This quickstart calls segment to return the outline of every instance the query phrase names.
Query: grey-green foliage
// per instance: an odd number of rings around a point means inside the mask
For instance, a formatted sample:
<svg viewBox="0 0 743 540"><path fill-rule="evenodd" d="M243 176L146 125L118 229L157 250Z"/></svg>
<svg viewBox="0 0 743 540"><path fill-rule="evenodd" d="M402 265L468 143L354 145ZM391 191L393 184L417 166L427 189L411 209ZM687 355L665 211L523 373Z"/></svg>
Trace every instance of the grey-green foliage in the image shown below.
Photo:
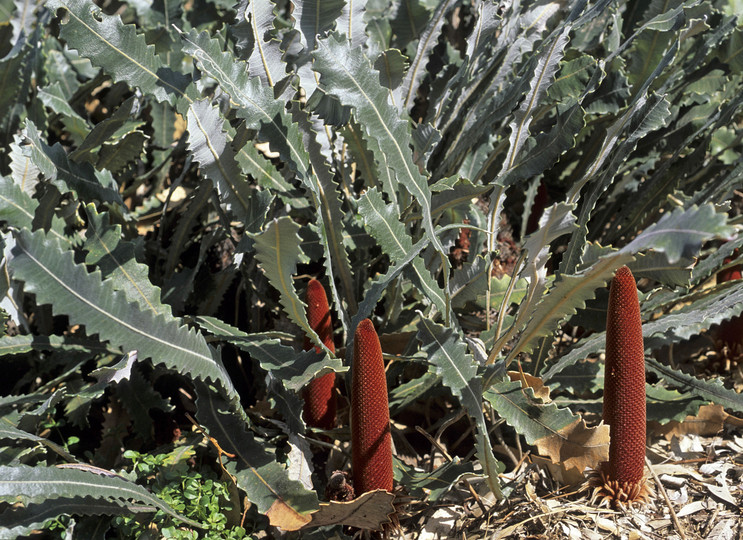
<svg viewBox="0 0 743 540"><path fill-rule="evenodd" d="M96 403L118 412L137 440L149 440L148 411L178 407L159 380L178 383L235 484L270 522L287 530L300 528L318 506L318 495L306 483L305 459L279 450L308 430L299 414L302 386L313 376L352 369L353 333L360 320L369 316L402 356L388 371L396 413L428 395L458 403L473 423L474 462L453 466L443 490L463 474L479 470L498 497L502 493L488 427L502 417L530 442L561 430L574 413L521 392L515 402L502 396L518 387L504 373L513 360L567 394L574 390L559 374L603 349L604 285L624 263L642 280L647 353L709 331L740 313L741 282L707 286L718 270L740 260L740 201L734 191L742 180L743 29L725 0L654 1L644 10L615 0L552 2L357 0L345 2L305 0L176 3L130 0L113 16L88 0L54 0L46 3L4 2L0 8L0 167L0 222L3 226L2 308L24 325L23 335L0 337L0 354L30 367L5 390L14 398L0 403L4 445L11 437L24 444L0 447L0 466L32 482L35 473L61 483L72 471L50 467L52 462L85 460L84 451L39 436L51 423L63 434L69 424L84 428ZM5 517L24 532L59 514L116 515L125 504L143 503L122 486L102 479L74 492L35 493L33 501L66 497L42 515L21 511ZM688 393L691 408L708 399L742 411L741 399L717 381L702 381L656 361L651 368L660 378L654 394ZM322 277L336 317L336 345L345 347L344 359L322 344L306 319L302 274ZM568 325L599 330L556 355L553 339ZM138 353L138 368L114 379L103 376L131 351ZM421 495L431 478L411 472L403 477L410 492ZM95 444L101 463L118 450L104 435ZM0 478L0 501L14 502L6 478ZM531 212L541 218L535 230L526 230ZM599 370L583 386L596 389ZM303 351L305 338L321 352Z"/></svg>

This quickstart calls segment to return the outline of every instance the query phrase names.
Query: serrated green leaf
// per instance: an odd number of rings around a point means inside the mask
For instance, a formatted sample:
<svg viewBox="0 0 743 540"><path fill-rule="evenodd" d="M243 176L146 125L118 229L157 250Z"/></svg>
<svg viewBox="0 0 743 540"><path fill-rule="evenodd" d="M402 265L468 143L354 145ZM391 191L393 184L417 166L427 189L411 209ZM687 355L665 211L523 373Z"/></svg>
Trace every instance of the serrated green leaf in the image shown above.
<svg viewBox="0 0 743 540"><path fill-rule="evenodd" d="M299 40L303 47L308 50L314 50L317 36L323 34L335 26L335 22L341 14L343 8L345 4L344 0L303 0L303 1L292 1L293 8L292 15L296 22L296 27L299 31L300 36Z"/></svg>
<svg viewBox="0 0 743 540"><path fill-rule="evenodd" d="M687 304L677 310L662 315L643 325L646 347L658 348L665 344L686 340L708 328L743 312L743 284L739 279L718 285L713 289L701 294L678 297L675 301L680 305L683 301Z"/></svg>
<svg viewBox="0 0 743 540"><path fill-rule="evenodd" d="M70 462L74 462L75 458L71 455L61 446L46 438L37 436L17 428L10 423L7 418L0 418L0 439L16 441L29 441L43 445L56 453L64 459Z"/></svg>
<svg viewBox="0 0 743 540"><path fill-rule="evenodd" d="M589 81L593 72L597 67L597 60L590 55L584 54L576 58L563 62L553 84L548 89L548 96L555 101L566 101L570 99L576 100L581 96Z"/></svg>
<svg viewBox="0 0 743 540"><path fill-rule="evenodd" d="M700 406L708 403L708 399L705 399L693 393L690 395L685 392L681 392L674 390L670 390L657 385L646 385L647 415L648 421L656 421L662 424L666 424L671 421L676 421L681 422L688 416L694 416L698 413Z"/></svg>
<svg viewBox="0 0 743 540"><path fill-rule="evenodd" d="M238 9L238 20L247 22L251 30L253 39L253 49L248 60L251 70L251 75L260 77L260 80L270 87L274 86L286 76L284 63L278 41L272 37L275 17L274 12L276 8L275 3L271 0L257 2L252 0L242 0Z"/></svg>
<svg viewBox="0 0 743 540"><path fill-rule="evenodd" d="M258 152L251 140L241 147L235 153L235 157L243 172L252 176L259 185L274 192L283 193L291 191L292 187L281 175L274 165L260 153Z"/></svg>
<svg viewBox="0 0 743 540"><path fill-rule="evenodd" d="M161 303L161 290L149 281L149 267L137 261L135 244L122 240L121 225L110 223L110 215L106 213L98 213L93 204L87 204L85 210L88 220L86 231L86 241L84 248L87 252L85 264L96 265L105 279L109 280L115 289L123 291L128 301L135 302L144 310L150 310L155 314L172 315L170 306Z"/></svg>
<svg viewBox="0 0 743 540"><path fill-rule="evenodd" d="M418 88L426 73L425 67L434 48L438 42L438 39L445 20L445 16L456 2L453 0L442 0L438 5L433 13L421 35L417 45L417 49L411 63L402 86L402 102L400 105L401 110L409 110L412 105Z"/></svg>
<svg viewBox="0 0 743 540"><path fill-rule="evenodd" d="M399 219L397 208L394 204L385 204L380 193L375 189L370 189L358 201L360 212L371 234L389 256L391 264L399 265L412 249L413 243ZM433 278L424 261L417 257L405 271L425 295L433 302L440 313L446 313L446 301L444 293Z"/></svg>
<svg viewBox="0 0 743 540"><path fill-rule="evenodd" d="M118 381L113 390L119 400L131 418L135 433L143 437L149 436L152 428L152 409L170 413L174 408L152 385L152 383L141 374L140 370L135 367L131 372L130 376L125 380Z"/></svg>
<svg viewBox="0 0 743 540"><path fill-rule="evenodd" d="M513 121L509 123L510 135L508 152L503 163L501 174L505 173L516 165L518 157L530 133L529 129L537 106L539 105L553 81L564 53L564 49L568 42L568 36L571 26L567 24L559 36L545 49L539 59L530 84L530 89L524 98L519 108L513 113Z"/></svg>
<svg viewBox="0 0 743 540"><path fill-rule="evenodd" d="M743 412L743 395L732 390L724 387L722 379L704 380L671 368L662 364L653 358L646 357L646 366L648 371L652 372L680 391L686 396L694 396L711 401L728 409L738 412Z"/></svg>
<svg viewBox="0 0 743 540"><path fill-rule="evenodd" d="M181 33L185 52L190 54L198 61L200 69L216 80L224 91L229 94L237 106L237 116L244 119L247 129L258 129L258 138L260 142L268 142L273 150L278 151L280 157L311 191L315 191L309 164L309 157L304 146L301 133L288 114L284 102L275 98L273 90L269 86L263 85L258 77L249 78L246 63L237 61L230 53L223 52L218 41L210 38L205 32L199 33L193 30L187 34Z"/></svg>
<svg viewBox="0 0 743 540"><path fill-rule="evenodd" d="M199 163L201 170L213 183L221 201L225 202L238 219L243 220L248 213L250 206L251 188L243 179L235 159L235 154L222 128L223 119L220 115L218 108L211 106L207 99L189 105L187 116L189 136L188 140L189 148L193 155L195 161Z"/></svg>
<svg viewBox="0 0 743 540"><path fill-rule="evenodd" d="M116 355L121 354L119 350L89 338L76 338L69 336L47 336L18 335L14 336L3 336L0 340L0 356L20 354L24 354L33 350L44 351L50 351L58 349L62 351L75 352L84 352L98 354L111 354Z"/></svg>
<svg viewBox="0 0 743 540"><path fill-rule="evenodd" d="M304 134L304 143L307 150L314 174L309 183L310 190L314 194L313 201L317 213L320 241L324 248L326 269L336 307L345 328L349 326L350 320L345 306L348 305L350 311L356 311L357 307L351 267L343 239L344 234L348 234L344 225L344 214L338 194L338 186L318 140L316 131L322 130L322 125L314 126L304 112L293 109L293 118ZM336 275L340 280L342 287L342 295L334 284Z"/></svg>
<svg viewBox="0 0 743 540"><path fill-rule="evenodd" d="M674 303L689 303L681 309L663 314L659 317L643 324L643 337L646 348L656 349L669 344L684 341L710 327L743 312L743 286L735 281L720 284L711 292L695 296L692 303L689 298L681 297L677 298ZM604 349L605 339L605 331L590 336L561 357L558 361L543 372L543 380L548 381L562 370L591 355L596 354ZM651 315L642 313L644 317Z"/></svg>
<svg viewBox="0 0 743 540"><path fill-rule="evenodd" d="M14 137L14 142L10 144L10 152L9 156L10 160L11 177L16 184L19 185L24 192L31 197L33 197L39 182L40 170L38 166L34 163L29 145L23 144L23 136L17 133Z"/></svg>
<svg viewBox="0 0 743 540"><path fill-rule="evenodd" d="M103 13L101 9L88 0L51 0L46 4L49 9L56 10L64 9L67 15L62 19L60 34L69 47L77 50L81 55L107 71L115 81L123 81L131 86L140 88L144 93L153 95L158 102L167 102L174 105L179 98L185 97L190 78L171 69L163 63L155 53L154 46L147 44L143 35L137 33L135 25L124 25L118 15L110 16Z"/></svg>
<svg viewBox="0 0 743 540"><path fill-rule="evenodd" d="M532 388L522 388L522 382L506 380L496 383L484 392L483 398L489 401L500 416L526 438L528 444L533 445L537 440L555 435L558 431L575 422L579 417L566 408L561 408L553 403L544 403L535 397Z"/></svg>
<svg viewBox="0 0 743 540"><path fill-rule="evenodd" d="M440 377L434 373L428 372L421 376L405 383L397 385L389 390L389 404L391 416L397 411L401 411L408 405L417 399L425 397L432 397L431 393L435 387L440 381Z"/></svg>
<svg viewBox="0 0 743 540"><path fill-rule="evenodd" d="M44 176L56 186L62 194L71 191L76 192L79 196L88 200L92 199L123 204L116 185L110 173L106 171L98 172L88 163L78 164L70 160L60 143L56 143L50 147L41 139L41 135L33 123L27 120L26 127L26 140L31 148L31 154L34 162L39 168Z"/></svg>
<svg viewBox="0 0 743 540"><path fill-rule="evenodd" d="M686 2L662 0L653 0L644 14L646 21L635 33L635 38L630 53L632 59L628 71L630 83L636 87L646 81L665 52L674 36L674 31L680 28L685 22L683 4L689 6L699 2ZM669 6L673 6L670 10L666 11Z"/></svg>
<svg viewBox="0 0 743 540"><path fill-rule="evenodd" d="M0 176L0 221L5 221L7 224L20 230L32 230L34 222L34 212L39 203L33 199L8 177L4 177ZM53 236L65 244L69 244L69 240L63 235L63 226L58 219L54 219L49 234Z"/></svg>
<svg viewBox="0 0 743 540"><path fill-rule="evenodd" d="M522 268L514 270L517 274L514 278L526 278L529 283L529 289L525 299L520 305L514 321L506 331L495 337L496 341L488 357L488 362L492 363L499 354L504 344L508 340L527 323L536 333L529 332L526 341L520 339L516 347L523 346L530 346L533 339L537 339L541 322L545 313L539 314L536 305L545 300L543 296L547 290L548 282L545 269L549 256L549 246L552 241L574 229L575 217L572 212L573 206L563 203L558 203L547 209L540 219L538 230L528 236L524 244L523 250L526 256ZM491 203L491 209L497 210L501 205ZM531 316L538 316L541 320L530 321ZM502 305L500 313L505 313L506 306ZM504 300L510 304L510 300L504 295ZM489 216L490 223L493 224L492 217ZM514 354L512 348L510 359Z"/></svg>
<svg viewBox="0 0 743 540"><path fill-rule="evenodd" d="M44 104L57 114L61 114L75 121L80 127L87 127L87 122L77 112L73 110L69 103L69 97L65 94L59 81L55 82L45 87L39 89L38 96Z"/></svg>
<svg viewBox="0 0 743 540"><path fill-rule="evenodd" d="M683 258L690 259L696 255L703 242L715 237L725 237L734 234L734 229L727 224L726 214L717 212L712 204L707 204L698 207L693 205L690 209L676 208L673 212L665 214L656 222L646 229L621 250L625 252L636 252L649 248L664 253L672 264Z"/></svg>
<svg viewBox="0 0 743 540"><path fill-rule="evenodd" d="M464 478L476 476L472 463L462 462L456 457L451 461L447 462L429 472L416 469L405 464L397 458L394 463L395 480L404 486L409 494L418 499L426 498L429 503L435 503L458 482Z"/></svg>
<svg viewBox="0 0 743 540"><path fill-rule="evenodd" d="M96 168L100 170L108 170L115 173L121 173L124 168L142 157L145 152L145 144L148 139L147 135L140 131L134 131L126 135L119 141L112 143L106 143L100 148L96 162Z"/></svg>
<svg viewBox="0 0 743 540"><path fill-rule="evenodd" d="M300 299L294 287L293 278L301 253L301 240L298 234L300 226L287 217L283 217L271 222L263 232L252 236L255 242L256 256L270 284L280 292L280 303L290 319L304 331L305 335L310 336L316 345L329 352L307 321L306 312L306 306Z"/></svg>
<svg viewBox="0 0 743 540"><path fill-rule="evenodd" d="M24 47L26 40L17 40L11 50L0 61L0 114L0 118L5 118L10 114L10 110L14 105L20 91L23 85L23 78L18 75L22 68L25 56L29 49Z"/></svg>
<svg viewBox="0 0 743 540"><path fill-rule="evenodd" d="M388 49L378 56L374 63L374 67L380 74L380 83L386 88L392 91L393 97L399 93L395 91L399 88L405 74L406 60L400 51L396 49Z"/></svg>
<svg viewBox="0 0 743 540"><path fill-rule="evenodd" d="M309 351L296 352L293 348L283 345L277 339L270 339L262 334L231 338L229 341L241 349L247 352L260 363L262 368L280 381L288 389L298 391L315 378L331 372L343 373L349 369L343 366L341 359Z"/></svg>
<svg viewBox="0 0 743 540"><path fill-rule="evenodd" d="M123 504L119 501L108 501L91 497L76 497L47 500L39 504L31 504L25 507L17 507L0 513L0 530L10 538L29 536L41 529L44 523L64 515L85 516L104 516L127 515L156 512L156 508L147 505L134 503ZM80 530L79 522L75 528L77 534Z"/></svg>
<svg viewBox="0 0 743 540"><path fill-rule="evenodd" d="M77 149L69 154L69 158L79 163L86 161L93 162L92 152L113 138L119 129L126 124L131 122L132 115L136 114L138 107L136 99L133 95L119 106L112 115L95 125L83 142Z"/></svg>
<svg viewBox="0 0 743 540"><path fill-rule="evenodd" d="M367 0L347 0L338 19L336 27L339 33L345 34L350 42L357 46L361 46L367 39L365 31L366 27L364 20L364 13L366 9Z"/></svg>
<svg viewBox="0 0 743 540"><path fill-rule="evenodd" d="M482 383L477 374L478 367L471 356L466 353L466 345L459 335L452 329L443 327L424 318L419 321L416 338L420 341L428 361L442 381L460 401L467 410L477 426L476 444L478 455L490 488L498 499L502 497L498 475L502 466L493 456L486 423L482 408Z"/></svg>
<svg viewBox="0 0 743 540"><path fill-rule="evenodd" d="M387 90L380 85L378 75L360 49L352 49L345 37L334 34L318 41L318 50L314 53L315 63L312 68L321 75L321 82L327 93L337 96L343 104L355 108L357 117L364 119L363 129L368 137L374 140L379 146L379 151L386 157L376 156L379 164L385 160L394 173L396 180L406 188L422 208L423 221L429 240L440 254L446 253L435 233L431 215L431 193L426 180L414 163L409 149L411 138L409 125L399 117L397 110L390 102Z"/></svg>
<svg viewBox="0 0 743 540"><path fill-rule="evenodd" d="M236 392L227 373L216 355L208 346L201 335L182 326L177 319L163 315L155 315L151 310L143 310L136 304L129 304L122 292L116 291L108 281L101 281L99 273L89 274L82 265L75 264L72 251L63 250L58 241L40 231L33 233L24 230L18 232L9 267L14 278L24 282L26 291L36 294L37 302L51 304L54 313L65 314L72 320L85 325L89 333L97 333L104 339L129 350L138 350L141 359L151 358L155 364L160 364L196 379L210 380L221 387L230 398L236 396Z"/></svg>
<svg viewBox="0 0 743 540"><path fill-rule="evenodd" d="M505 186L509 186L526 179L537 177L543 173L557 161L563 153L574 147L577 135L585 126L585 112L580 104L576 103L566 111L558 116L556 125L549 132L541 133L527 141L517 161L498 179L499 183Z"/></svg>
<svg viewBox="0 0 743 540"><path fill-rule="evenodd" d="M0 466L0 499L11 502L21 501L29 503L65 498L71 498L87 496L127 506L132 502L162 511L173 518L192 527L201 528L201 525L175 512L166 504L143 487L126 480L114 473L95 467L82 464L70 465L77 468L14 466Z"/></svg>
<svg viewBox="0 0 743 540"><path fill-rule="evenodd" d="M235 455L235 459L230 461L225 468L235 477L238 487L245 491L249 500L256 505L258 511L268 516L271 524L281 526L286 530L290 530L286 523L303 524L311 519L306 515L318 507L317 495L312 491L308 490L298 481L289 479L287 469L276 461L266 444L256 440L252 432L246 430L246 423L232 414L225 413L231 406L206 385L198 382L197 387L197 418L208 427L210 436L214 438L223 450Z"/></svg>
<svg viewBox="0 0 743 540"><path fill-rule="evenodd" d="M512 348L506 359L506 366L520 353L530 351L535 345L538 338L549 335L555 330L560 322L580 309L584 307L587 300L594 298L596 289L604 286L612 277L616 269L631 260L631 255L603 258L586 271L577 275L561 275L559 279L541 300L535 304L531 318L519 337L517 345Z"/></svg>

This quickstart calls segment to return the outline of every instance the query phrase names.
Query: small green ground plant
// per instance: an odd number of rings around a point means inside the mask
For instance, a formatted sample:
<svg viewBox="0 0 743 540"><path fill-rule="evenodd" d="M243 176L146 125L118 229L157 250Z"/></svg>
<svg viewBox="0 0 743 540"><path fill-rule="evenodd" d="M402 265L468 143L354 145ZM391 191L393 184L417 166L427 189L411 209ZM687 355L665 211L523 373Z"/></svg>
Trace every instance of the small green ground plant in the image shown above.
<svg viewBox="0 0 743 540"><path fill-rule="evenodd" d="M735 0L640 1L320 0L160 1L0 0L0 224L2 228L0 379L0 530L9 536L30 535L42 529L67 537L249 538L255 531L297 531L296 536L345 537L347 520L318 520L332 467L348 468L347 402L354 332L360 321L370 317L382 339L397 456L395 480L416 502L429 507L465 477L500 502L514 489L498 476L513 465L493 441L507 437L578 474L605 458L608 447L599 427L584 423L599 407L608 281L625 264L639 280L648 384L648 419L664 424L693 414L710 401L741 413L743 398L699 356L681 358L700 369L682 369L673 354L743 311L743 282L715 283L715 273L741 263L743 148L743 34ZM309 430L302 417L302 390L311 379L335 371L340 399L337 429ZM304 289L309 275L323 281L333 308L336 354L329 350L307 322ZM449 462L434 468L432 444L414 426L448 447ZM305 335L318 350L302 350ZM723 356L709 339L705 350Z"/></svg>

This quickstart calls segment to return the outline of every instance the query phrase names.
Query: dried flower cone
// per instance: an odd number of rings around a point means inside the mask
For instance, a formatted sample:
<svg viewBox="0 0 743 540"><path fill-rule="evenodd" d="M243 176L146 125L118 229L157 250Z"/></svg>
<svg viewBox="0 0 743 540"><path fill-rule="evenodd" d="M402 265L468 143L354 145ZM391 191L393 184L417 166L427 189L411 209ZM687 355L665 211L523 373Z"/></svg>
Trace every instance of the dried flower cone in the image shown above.
<svg viewBox="0 0 743 540"><path fill-rule="evenodd" d="M352 467L355 493L359 495L376 489L393 490L392 455L388 397L386 379L381 347L379 339L371 321L365 318L357 327L354 340L354 357L352 369L351 420Z"/></svg>
<svg viewBox="0 0 743 540"><path fill-rule="evenodd" d="M311 381L304 389L304 420L309 426L321 429L332 429L335 425L336 414L335 373L329 373ZM306 297L308 322L328 349L335 353L333 338L332 323L329 305L325 291L322 284L313 278L308 284ZM311 340L305 336L305 350L309 350L312 346ZM319 351L319 347L314 348Z"/></svg>
<svg viewBox="0 0 743 540"><path fill-rule="evenodd" d="M628 267L622 267L617 272L611 284L607 317L603 420L610 426L610 460L601 464L600 470L592 474L588 484L595 488L593 498L614 505L623 505L642 500L646 500L649 494L644 475L646 436L646 407L644 349L639 302L634 278Z"/></svg>

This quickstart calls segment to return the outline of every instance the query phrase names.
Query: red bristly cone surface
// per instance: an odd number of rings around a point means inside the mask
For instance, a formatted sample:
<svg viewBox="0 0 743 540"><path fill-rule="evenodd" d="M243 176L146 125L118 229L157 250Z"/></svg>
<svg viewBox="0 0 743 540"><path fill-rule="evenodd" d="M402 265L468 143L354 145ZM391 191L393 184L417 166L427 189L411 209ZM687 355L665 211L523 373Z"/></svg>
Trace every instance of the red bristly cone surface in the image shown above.
<svg viewBox="0 0 743 540"><path fill-rule="evenodd" d="M380 489L393 491L392 453L388 397L386 379L381 347L378 336L371 321L365 318L357 327L354 340L354 357L352 369L351 416L352 471L355 491L357 496L369 491Z"/></svg>
<svg viewBox="0 0 743 540"><path fill-rule="evenodd" d="M596 477L591 484L596 488L593 498L601 498L605 501L620 505L647 498L644 474L646 437L646 406L644 349L639 302L635 280L628 267L618 269L611 284L606 331L606 355L603 410L603 421L610 426L610 452L609 461L602 464L599 472L600 480Z"/></svg>
<svg viewBox="0 0 743 540"><path fill-rule="evenodd" d="M304 389L304 420L309 426L321 429L331 429L335 427L336 411L335 374L330 373L311 381ZM324 344L330 351L335 352L332 324L329 305L325 291L321 283L315 279L311 279L308 284L306 296L308 322ZM304 347L306 351L312 348L312 341L306 336ZM320 348L316 346L315 350L320 352Z"/></svg>

